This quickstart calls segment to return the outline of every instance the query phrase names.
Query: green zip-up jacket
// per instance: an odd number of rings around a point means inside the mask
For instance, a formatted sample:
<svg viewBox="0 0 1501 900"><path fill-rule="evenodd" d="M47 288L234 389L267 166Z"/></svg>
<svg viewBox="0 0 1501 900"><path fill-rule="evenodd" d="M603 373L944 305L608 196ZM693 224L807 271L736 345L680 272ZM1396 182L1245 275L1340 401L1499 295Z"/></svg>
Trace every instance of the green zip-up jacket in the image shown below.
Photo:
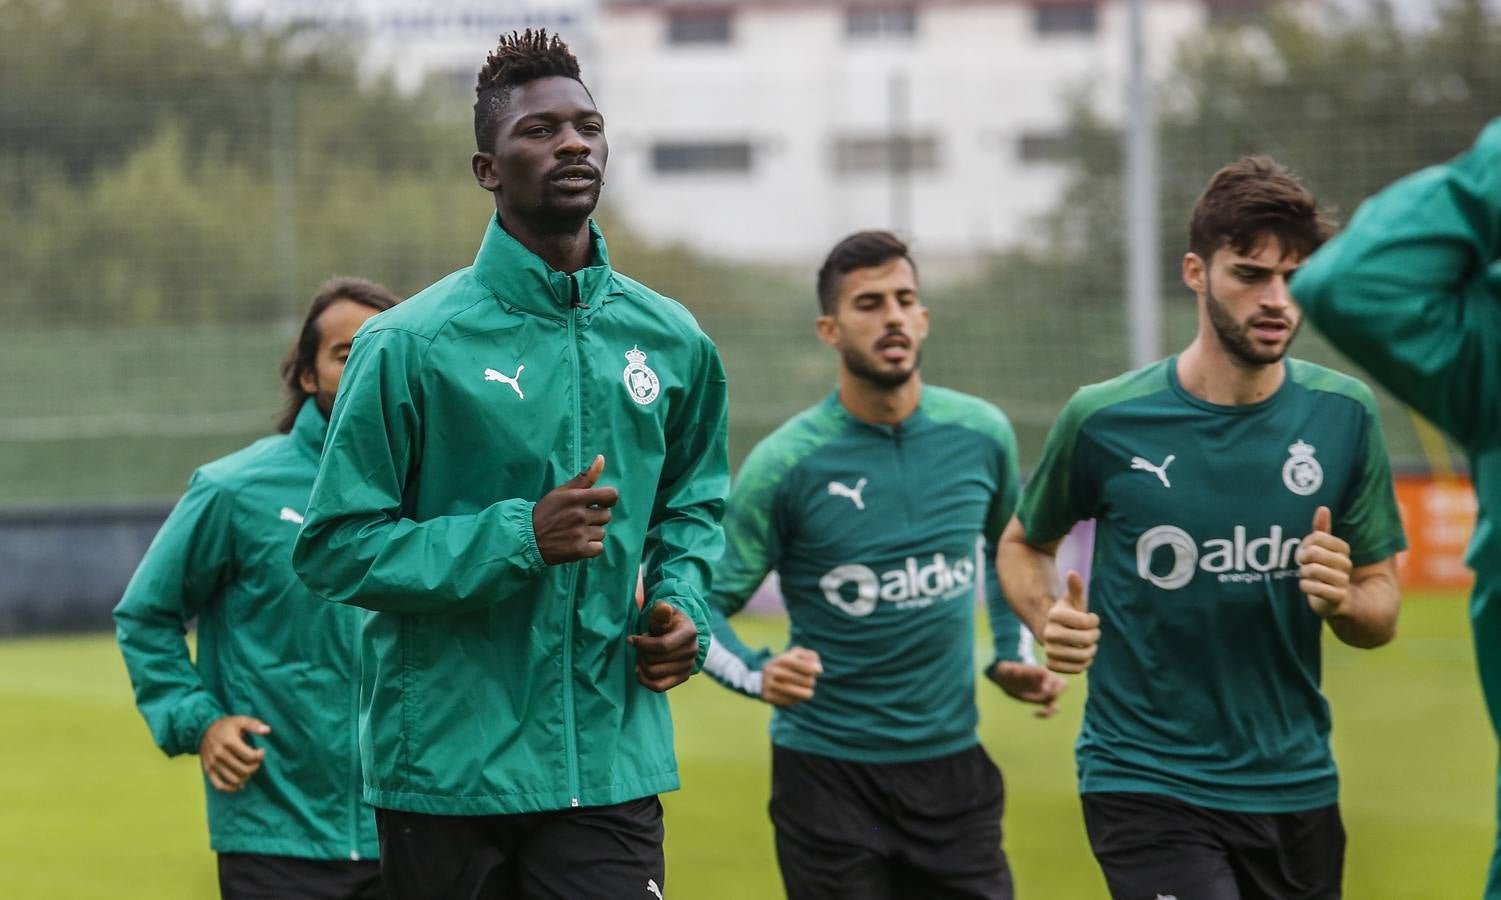
<svg viewBox="0 0 1501 900"><path fill-rule="evenodd" d="M1401 399L1428 418L1460 444L1468 456L1479 505L1478 520L1466 560L1477 575L1470 608L1478 667L1494 729L1501 735L1501 118L1490 123L1470 150L1453 160L1403 178L1363 203L1344 232L1315 253L1294 276L1292 291L1314 325L1335 345ZM1497 842L1485 897L1501 899L1501 839Z"/></svg>
<svg viewBox="0 0 1501 900"><path fill-rule="evenodd" d="M256 717L271 726L271 734L247 738L267 751L261 767L236 794L216 791L204 778L211 845L215 851L336 860L375 858L379 852L371 810L361 802L357 740L357 645L362 611L325 604L302 585L291 567L291 551L313 483L327 424L311 398L303 406L289 435L272 436L199 469L151 545L114 612L118 639L140 709L158 746L169 755L195 753L209 724L232 713ZM197 616L197 660L190 659L184 628Z"/></svg>
<svg viewBox="0 0 1501 900"><path fill-rule="evenodd" d="M723 550L720 523L727 489L726 384L716 348L682 306L613 271L597 229L594 264L571 275L557 272L519 244L492 219L475 263L367 322L356 339L343 377L324 457L293 563L307 585L329 600L374 609L363 630L360 739L366 800L377 807L433 814L508 814L623 802L678 787L668 698L639 684L629 635L647 630L634 590L642 568L647 602L668 601L692 618L698 630L698 667L711 639L705 600L710 562ZM600 557L547 567L538 552L531 519L535 501L585 468L597 453L607 458L600 484L620 489Z"/></svg>

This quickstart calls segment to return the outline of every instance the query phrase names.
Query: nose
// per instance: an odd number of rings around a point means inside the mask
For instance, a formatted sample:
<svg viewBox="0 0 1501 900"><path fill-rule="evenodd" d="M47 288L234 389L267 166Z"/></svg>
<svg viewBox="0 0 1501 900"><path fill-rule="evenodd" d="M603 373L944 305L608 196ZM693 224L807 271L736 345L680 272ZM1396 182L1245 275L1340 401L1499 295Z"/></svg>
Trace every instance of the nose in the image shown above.
<svg viewBox="0 0 1501 900"><path fill-rule="evenodd" d="M1262 292L1261 305L1266 308L1274 310L1282 310L1292 306L1292 297L1286 276L1276 275L1269 280L1266 290Z"/></svg>
<svg viewBox="0 0 1501 900"><path fill-rule="evenodd" d="M886 301L884 308L886 324L888 328L898 328L905 324L907 319L907 310L895 296L889 296Z"/></svg>
<svg viewBox="0 0 1501 900"><path fill-rule="evenodd" d="M564 124L561 129L559 135L560 139L555 149L555 156L559 158L576 157L587 157L590 152L590 147L576 127L571 124Z"/></svg>

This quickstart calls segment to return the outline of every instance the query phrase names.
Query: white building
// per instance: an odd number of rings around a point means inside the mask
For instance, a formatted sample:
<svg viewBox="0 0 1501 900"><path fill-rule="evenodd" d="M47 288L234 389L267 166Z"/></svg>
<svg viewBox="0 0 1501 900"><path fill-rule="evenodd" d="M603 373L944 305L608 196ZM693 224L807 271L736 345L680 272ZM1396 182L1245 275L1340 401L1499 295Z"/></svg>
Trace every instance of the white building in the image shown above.
<svg viewBox="0 0 1501 900"><path fill-rule="evenodd" d="M1064 178L1054 159L1071 91L1090 90L1106 111L1118 114L1125 93L1127 7L1119 0L603 0L594 67L585 73L607 117L611 156L606 197L611 207L643 235L735 259L802 263L820 258L832 241L855 229L888 226L914 238L924 256L958 259L1026 240L1036 216L1057 200ZM1255 16L1263 0L1145 0L1149 54L1161 70L1178 42L1213 18Z"/></svg>

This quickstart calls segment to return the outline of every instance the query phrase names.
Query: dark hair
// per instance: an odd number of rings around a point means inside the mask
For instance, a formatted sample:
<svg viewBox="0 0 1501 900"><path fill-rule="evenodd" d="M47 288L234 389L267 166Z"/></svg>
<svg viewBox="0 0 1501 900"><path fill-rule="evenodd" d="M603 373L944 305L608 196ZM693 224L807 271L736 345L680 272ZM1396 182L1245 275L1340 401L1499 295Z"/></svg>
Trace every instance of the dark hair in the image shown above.
<svg viewBox="0 0 1501 900"><path fill-rule="evenodd" d="M281 364L280 375L286 389L287 399L276 429L283 434L289 433L309 394L302 387L300 382L304 374L315 369L318 351L322 335L318 322L322 314L334 303L340 300L348 300L378 311L392 308L400 299L385 287L367 279L351 277L333 277L321 285L308 310L298 337Z"/></svg>
<svg viewBox="0 0 1501 900"><path fill-rule="evenodd" d="M893 233L881 230L866 230L849 235L832 248L818 272L816 286L820 310L823 315L830 315L834 312L841 278L850 271L878 266L897 258L906 259L916 274L916 265L910 255L908 246Z"/></svg>
<svg viewBox="0 0 1501 900"><path fill-rule="evenodd" d="M501 35L496 50L488 55L486 62L478 74L474 112L474 127L478 151L489 153L493 150L502 112L513 88L537 79L554 76L571 78L582 83L578 61L563 40L555 34L549 36L545 29L529 30Z"/></svg>
<svg viewBox="0 0 1501 900"><path fill-rule="evenodd" d="M1194 205L1188 232L1190 250L1208 263L1215 251L1227 247L1240 254L1248 254L1267 238L1277 237L1285 253L1307 258L1332 235L1334 224L1318 207L1315 198L1288 170L1267 156L1247 156L1225 166L1215 173Z"/></svg>

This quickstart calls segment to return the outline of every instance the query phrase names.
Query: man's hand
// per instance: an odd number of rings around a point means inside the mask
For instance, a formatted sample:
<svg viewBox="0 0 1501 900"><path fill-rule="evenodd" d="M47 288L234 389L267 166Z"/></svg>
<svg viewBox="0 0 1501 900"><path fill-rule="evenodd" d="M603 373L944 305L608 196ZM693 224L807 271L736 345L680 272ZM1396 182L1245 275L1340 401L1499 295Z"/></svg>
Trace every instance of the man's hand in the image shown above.
<svg viewBox="0 0 1501 900"><path fill-rule="evenodd" d="M265 755L265 749L252 747L244 739L244 733L269 734L271 730L266 724L250 716L228 715L218 719L209 726L200 742L199 750L200 762L212 785L216 790L229 793L240 791L248 779L258 770Z"/></svg>
<svg viewBox="0 0 1501 900"><path fill-rule="evenodd" d="M801 647L793 647L769 660L762 666L762 681L761 698L767 702L780 707L789 707L813 698L817 677L823 670L817 651Z"/></svg>
<svg viewBox="0 0 1501 900"><path fill-rule="evenodd" d="M1067 574L1067 587L1064 595L1056 599L1049 609L1042 639L1046 653L1047 667L1055 672L1078 673L1088 668L1097 650L1100 635L1098 615L1089 613L1081 576L1074 570Z"/></svg>
<svg viewBox="0 0 1501 900"><path fill-rule="evenodd" d="M996 663L990 674L992 678L1006 694L1019 701L1039 705L1033 714L1038 718L1049 718L1057 712L1057 698L1067 687L1067 681L1046 667L1010 661L1001 661Z"/></svg>
<svg viewBox="0 0 1501 900"><path fill-rule="evenodd" d="M604 466L604 457L598 454L588 469L543 496L533 507L532 523L538 549L544 562L550 566L594 557L603 553L604 527L611 519L610 508L619 501L619 491L612 487L595 487Z"/></svg>
<svg viewBox="0 0 1501 900"><path fill-rule="evenodd" d="M1314 612L1325 619L1337 614L1348 596L1352 567L1349 544L1331 534L1332 515L1328 506L1319 506L1314 514L1312 532L1304 538L1296 554L1296 560L1299 564L1300 588Z"/></svg>
<svg viewBox="0 0 1501 900"><path fill-rule="evenodd" d="M641 684L654 691L663 692L687 680L691 674L697 653L697 628L689 617L666 602L659 601L652 606L648 615L649 635L631 635L626 639L638 650L637 677Z"/></svg>

